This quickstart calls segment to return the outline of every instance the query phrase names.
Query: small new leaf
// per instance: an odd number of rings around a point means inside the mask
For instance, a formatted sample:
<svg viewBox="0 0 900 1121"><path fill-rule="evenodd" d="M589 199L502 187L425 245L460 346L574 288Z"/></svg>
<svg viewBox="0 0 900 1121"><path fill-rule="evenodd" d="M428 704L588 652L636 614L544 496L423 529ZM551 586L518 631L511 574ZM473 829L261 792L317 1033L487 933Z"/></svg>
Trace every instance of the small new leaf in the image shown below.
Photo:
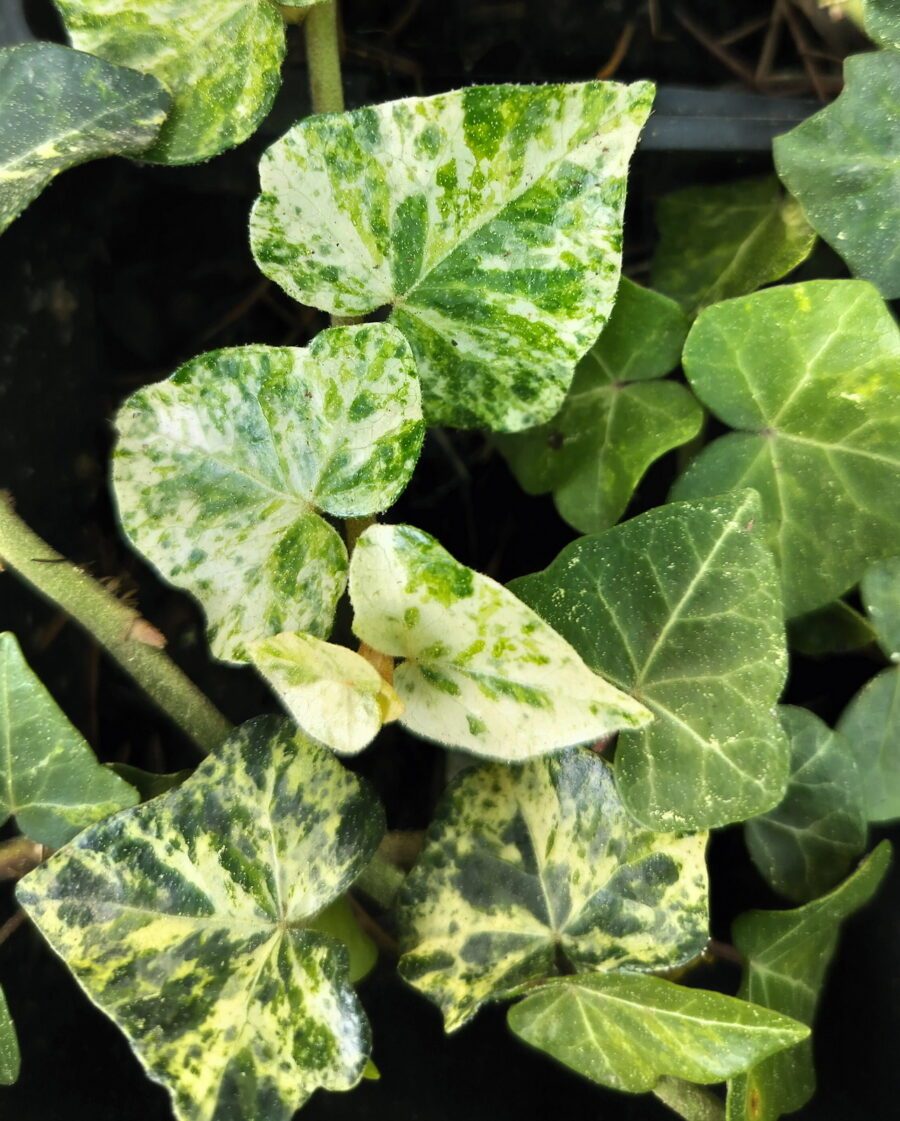
<svg viewBox="0 0 900 1121"><path fill-rule="evenodd" d="M621 267L621 229L628 162L653 100L652 85L590 82L576 85L477 86L428 98L411 98L338 115L315 116L300 122L266 152L260 165L262 192L251 215L251 246L261 269L297 300L339 315L359 316L390 304L392 321L410 340L422 379L426 415L431 423L514 431L548 420L560 407L577 361L595 340L612 307Z"/></svg>
<svg viewBox="0 0 900 1121"><path fill-rule="evenodd" d="M900 662L900 557L890 557L869 567L863 575L860 590L863 603L875 629L880 646L891 661Z"/></svg>
<svg viewBox="0 0 900 1121"><path fill-rule="evenodd" d="M864 807L867 820L874 823L900 818L900 665L881 672L864 686L850 702L840 717L837 727L850 743L856 758L862 783Z"/></svg>
<svg viewBox="0 0 900 1121"><path fill-rule="evenodd" d="M414 468L423 436L419 388L412 356L401 334L386 324L325 330L306 348L250 346L215 351L191 360L168 380L138 391L120 409L113 477L121 521L129 538L169 581L192 592L205 606L213 654L227 660L243 660L247 641L295 629L326 637L346 582L347 554L339 534L316 511L320 509L342 517L371 514L389 507L403 490Z"/></svg>
<svg viewBox="0 0 900 1121"><path fill-rule="evenodd" d="M578 748L516 767L492 764L465 770L447 790L426 837L423 851L398 897L402 975L442 1008L447 1032L464 1025L484 1002L510 998L526 983L554 976L562 963L566 969L648 971L674 968L700 955L707 941L706 835L654 834L634 822L618 797L610 768L589 749Z"/></svg>
<svg viewBox="0 0 900 1121"><path fill-rule="evenodd" d="M0 826L13 815L21 832L33 841L57 849L85 827L138 802L137 791L97 761L87 743L67 719L25 661L14 634L0 633Z"/></svg>
<svg viewBox="0 0 900 1121"><path fill-rule="evenodd" d="M15 1029L2 988L0 988L0 1085L9 1086L16 1082L19 1075L20 1065L20 1053Z"/></svg>
<svg viewBox="0 0 900 1121"><path fill-rule="evenodd" d="M563 978L549 983L509 1010L508 1022L515 1035L591 1080L619 1091L640 1093L652 1090L661 1077L670 1076L701 1084L719 1083L749 1068L777 1052L807 1038L810 1028L788 1017L750 1003L717 993L683 987L657 977L602 973Z"/></svg>
<svg viewBox="0 0 900 1121"><path fill-rule="evenodd" d="M350 593L354 609L354 632L371 648L404 660L396 669L393 684L405 708L398 720L417 735L484 756L512 762L606 736L622 728L638 728L652 718L644 706L616 689L590 670L567 642L509 590L454 560L430 535L409 526L372 526L359 538L350 564Z"/></svg>
<svg viewBox="0 0 900 1121"><path fill-rule="evenodd" d="M348 1090L362 1077L370 1047L368 1023L348 980L349 953L331 932L336 916L322 917L370 861L384 830L383 814L374 796L329 753L276 718L262 717L241 727L180 787L90 829L18 884L18 899L91 998L126 1034L149 1075L169 1089L178 1121L233 1121L237 1118L287 1121L316 1088Z"/></svg>

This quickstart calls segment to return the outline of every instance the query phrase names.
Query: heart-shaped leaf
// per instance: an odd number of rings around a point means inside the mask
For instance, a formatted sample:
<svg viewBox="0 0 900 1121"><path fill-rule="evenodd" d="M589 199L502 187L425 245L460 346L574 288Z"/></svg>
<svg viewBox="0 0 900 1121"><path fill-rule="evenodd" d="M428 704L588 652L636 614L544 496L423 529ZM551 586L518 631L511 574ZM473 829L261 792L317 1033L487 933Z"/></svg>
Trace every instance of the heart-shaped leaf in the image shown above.
<svg viewBox="0 0 900 1121"><path fill-rule="evenodd" d="M882 842L859 866L852 875L828 895L792 911L750 911L739 917L733 928L733 941L747 962L739 996L811 1025L824 978L838 941L840 923L871 900L882 880L892 857L889 842ZM784 1114L798 1110L811 1098L816 1085L810 1041L806 1041L768 1059L729 1083L727 1121L775 1121Z"/></svg>
<svg viewBox="0 0 900 1121"><path fill-rule="evenodd" d="M863 575L860 589L863 602L874 627L880 644L887 655L893 662L900 662L900 556L888 558L869 567Z"/></svg>
<svg viewBox="0 0 900 1121"><path fill-rule="evenodd" d="M324 636L330 631L336 603L346 584L347 552L339 534L317 513L317 508L341 517L370 514L387 508L403 490L414 468L424 433L413 357L399 332L384 324L324 330L306 349L252 346L215 351L193 359L167 380L139 391L124 404L117 418L119 437L114 463L114 486L123 527L134 544L169 581L194 593L205 607L213 653L223 659L242 660L247 641L293 629Z"/></svg>
<svg viewBox="0 0 900 1121"><path fill-rule="evenodd" d="M33 841L55 849L63 845L85 827L137 802L137 791L98 762L79 732L72 726L25 661L15 636L8 632L0 634L0 826L13 815L20 830Z"/></svg>
<svg viewBox="0 0 900 1121"><path fill-rule="evenodd" d="M745 823L745 835L752 859L774 890L799 903L816 898L842 878L865 848L867 831L861 780L852 744L805 709L784 705L780 710L781 722L791 742L791 774L784 800L774 809Z"/></svg>
<svg viewBox="0 0 900 1121"><path fill-rule="evenodd" d="M260 268L296 299L335 314L358 316L391 304L391 321L409 338L422 378L426 414L430 422L511 431L548 420L560 408L576 363L595 340L612 307L621 266L621 227L628 162L653 100L652 85L590 82L576 85L477 86L428 98L412 98L338 115L316 116L300 122L266 152L260 165L262 193L251 215L251 244Z"/></svg>
<svg viewBox="0 0 900 1121"><path fill-rule="evenodd" d="M352 883L372 857L384 830L383 814L373 794L329 753L274 717L262 717L241 727L180 787L90 829L18 884L18 899L91 998L124 1030L149 1074L169 1089L178 1121L231 1121L237 1117L287 1121L317 1087L343 1091L357 1084L366 1065L370 1044L368 1023L348 980L348 952L333 936L316 929L319 917Z"/></svg>
<svg viewBox="0 0 900 1121"><path fill-rule="evenodd" d="M563 638L503 586L457 562L434 538L414 527L381 525L369 528L358 540L350 566L350 593L354 609L354 631L370 648L404 660L396 669L393 683L404 709L398 720L418 735L483 756L513 761L604 737L621 728L638 728L652 718L645 708L592 672Z"/></svg>
<svg viewBox="0 0 900 1121"><path fill-rule="evenodd" d="M844 90L835 101L774 142L774 157L779 176L801 205L813 227L846 261L854 273L875 283L886 298L900 297L900 211L896 202L900 194L900 51L889 50L853 56L844 61Z"/></svg>
<svg viewBox="0 0 900 1121"><path fill-rule="evenodd" d="M287 633L247 644L250 659L280 697L288 710L305 732L340 754L355 754L363 750L375 737L384 723L397 719L404 708L394 689L365 658L346 648L319 640L309 635Z"/></svg>
<svg viewBox="0 0 900 1121"><path fill-rule="evenodd" d="M690 316L707 306L732 297L748 294L785 276L808 257L817 238L795 199L785 195L774 175L711 186L692 187L664 196L657 209L659 240L652 266L652 286L679 302Z"/></svg>
<svg viewBox="0 0 900 1121"><path fill-rule="evenodd" d="M857 763L862 785L865 814L869 822L882 822L900 818L900 665L881 672L858 692L841 715L837 728L851 744Z"/></svg>
<svg viewBox="0 0 900 1121"><path fill-rule="evenodd" d="M725 423L742 431L715 440L693 461L672 492L674 498L691 499L749 485L762 496L765 532L780 562L786 612L790 616L807 613L837 598L858 582L869 563L896 552L900 521L900 330L874 288L862 281L837 280L782 286L706 309L694 325L684 351L684 366L690 383L701 400Z"/></svg>
<svg viewBox="0 0 900 1121"><path fill-rule="evenodd" d="M266 114L280 85L280 67L285 51L284 24L277 5L270 0L114 0L54 0L74 47L158 78L173 96L172 110L157 141L142 158L165 164L191 163L209 158L249 137Z"/></svg>
<svg viewBox="0 0 900 1121"><path fill-rule="evenodd" d="M809 1036L809 1028L786 1016L722 994L683 987L657 977L600 973L560 979L549 983L508 1010L509 1027L520 1038L591 1080L620 1091L639 1093L652 1090L661 1077L672 1076L702 1085L724 1081Z"/></svg>
<svg viewBox="0 0 900 1121"><path fill-rule="evenodd" d="M612 316L596 344L580 362L564 406L552 421L522 433L499 437L498 444L523 488L532 495L551 491L562 518L584 533L608 528L619 519L646 470L663 453L693 438L701 428L702 410L686 388L671 381L656 381L678 365L688 326L687 319L673 301L622 278Z"/></svg>
<svg viewBox="0 0 900 1121"><path fill-rule="evenodd" d="M442 1008L448 1032L470 1020L482 1003L510 998L523 984L553 976L561 969L650 971L674 968L701 954L707 941L706 835L654 834L634 822L619 799L609 767L591 750L578 748L516 767L492 764L464 770L447 790L427 834L424 849L398 897L402 975Z"/></svg>
<svg viewBox="0 0 900 1121"><path fill-rule="evenodd" d="M171 100L162 85L150 77L53 43L30 43L0 50L0 232L7 227L59 172L91 159L116 154L136 154L152 142L164 120Z"/></svg>
<svg viewBox="0 0 900 1121"><path fill-rule="evenodd" d="M0 1085L8 1086L14 1084L18 1077L20 1068L20 1054L15 1029L2 988L0 988Z"/></svg>
<svg viewBox="0 0 900 1121"><path fill-rule="evenodd" d="M575 647L588 665L647 706L656 718L646 729L620 733L616 754L616 780L628 810L647 826L663 830L708 828L746 819L779 803L788 777L789 745L773 710L786 678L786 658L778 581L771 555L761 539L759 497L747 491L713 500L664 506L602 533L571 543L545 571L512 582L512 588Z"/></svg>

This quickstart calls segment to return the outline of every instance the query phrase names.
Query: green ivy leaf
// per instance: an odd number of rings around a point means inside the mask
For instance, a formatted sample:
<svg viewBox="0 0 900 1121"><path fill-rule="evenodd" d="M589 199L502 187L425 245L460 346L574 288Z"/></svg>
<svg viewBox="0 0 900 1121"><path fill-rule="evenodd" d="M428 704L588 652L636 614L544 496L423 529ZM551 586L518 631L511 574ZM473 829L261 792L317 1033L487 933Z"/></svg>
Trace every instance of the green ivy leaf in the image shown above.
<svg viewBox="0 0 900 1121"><path fill-rule="evenodd" d="M381 525L368 528L358 541L350 564L350 594L354 610L354 631L370 648L405 660L395 669L394 686L404 707L399 721L418 735L483 756L513 761L601 738L621 728L641 726L652 718L645 708L592 672L566 641L503 586L457 562L434 538L414 527Z"/></svg>
<svg viewBox="0 0 900 1121"><path fill-rule="evenodd" d="M414 468L424 432L414 361L402 336L386 324L324 330L305 348L250 346L214 351L191 360L168 380L138 391L125 403L117 418L119 438L114 461L114 483L120 515L127 535L169 581L194 593L205 608L213 654L227 660L242 660L246 641L294 629L325 637L331 628L336 604L346 585L347 554L342 539L316 510L343 517L369 514L388 508L403 490Z"/></svg>
<svg viewBox="0 0 900 1121"><path fill-rule="evenodd" d="M809 1036L809 1028L789 1018L747 1002L714 992L686 988L656 977L603 973L564 978L551 982L508 1010L509 1027L521 1039L595 1082L625 1092L640 1093L652 1090L661 1077L670 1076L701 1084L721 1082Z"/></svg>
<svg viewBox="0 0 900 1121"><path fill-rule="evenodd" d="M522 487L531 495L552 491L561 517L584 533L608 528L620 518L645 471L659 456L696 436L702 423L702 411L688 390L675 382L657 381L678 365L689 321L673 301L622 278L612 315L596 344L580 362L563 408L552 421L522 433L499 437L498 444Z"/></svg>
<svg viewBox="0 0 900 1121"><path fill-rule="evenodd" d="M733 929L734 943L747 962L739 996L811 1025L825 974L837 944L841 922L865 905L877 891L890 862L891 850L889 842L882 842L837 889L822 898L792 911L749 911L738 918ZM776 1121L781 1115L798 1110L811 1098L815 1088L811 1041L805 1041L763 1062L729 1084L727 1121Z"/></svg>
<svg viewBox="0 0 900 1121"><path fill-rule="evenodd" d="M745 836L753 861L772 888L796 902L805 902L819 896L842 878L865 848L867 832L862 787L852 743L805 709L782 705L779 718L791 742L791 773L785 798L776 808L745 823Z"/></svg>
<svg viewBox="0 0 900 1121"><path fill-rule="evenodd" d="M30 43L0 50L0 232L4 229L33 201L59 172L88 160L109 155L138 153L154 140L171 102L164 88L152 78L53 43Z"/></svg>
<svg viewBox="0 0 900 1121"><path fill-rule="evenodd" d="M808 257L817 238L796 201L784 194L774 175L711 186L699 186L677 191L662 198L657 209L659 240L652 264L652 286L675 300L692 316L704 307L732 297L748 294L787 275Z"/></svg>
<svg viewBox="0 0 900 1121"><path fill-rule="evenodd" d="M863 0L863 6L865 30L873 41L887 48L894 48L900 50L900 12L896 0Z"/></svg>
<svg viewBox="0 0 900 1121"><path fill-rule="evenodd" d="M891 661L900 662L900 556L888 558L869 567L863 575L860 589L863 602L874 627L880 644Z"/></svg>
<svg viewBox="0 0 900 1121"><path fill-rule="evenodd" d="M27 664L13 633L0 633L0 825L14 815L19 828L30 840L57 849L87 826L137 802L137 792L116 775L98 763L86 742L70 723Z"/></svg>
<svg viewBox="0 0 900 1121"><path fill-rule="evenodd" d="M376 963L378 955L377 949L372 941L359 925L347 896L342 896L327 907L310 921L309 929L327 935L343 944L348 953L348 974L350 982L355 984L369 973ZM367 1077L364 1071L363 1077Z"/></svg>
<svg viewBox="0 0 900 1121"><path fill-rule="evenodd" d="M426 415L431 423L513 431L548 420L560 408L576 363L595 340L612 307L620 273L622 218L628 162L652 103L652 85L591 82L576 85L478 86L427 98L410 98L339 115L315 116L299 123L265 153L260 166L262 192L251 215L251 244L260 269L296 299L335 314L358 316L391 304L391 321L406 335L415 354L422 381Z"/></svg>
<svg viewBox="0 0 900 1121"><path fill-rule="evenodd" d="M656 718L647 729L620 733L616 754L616 776L622 798L632 814L649 827L660 829L702 829L740 821L771 808L781 800L787 782L789 747L773 709L785 681L786 659L778 582L771 555L760 538L760 507L757 495L745 491L712 500L665 506L566 547L545 571L514 581L511 587L569 641L591 667L647 706Z"/></svg>
<svg viewBox="0 0 900 1121"><path fill-rule="evenodd" d="M844 61L844 88L838 99L774 142L775 164L782 181L797 198L814 228L844 259L854 273L875 283L887 299L900 296L900 147L900 51L887 50L849 57Z"/></svg>
<svg viewBox="0 0 900 1121"><path fill-rule="evenodd" d="M862 782L866 817L871 822L889 821L900 817L900 665L881 672L859 691L844 711L838 723L838 730L852 743Z"/></svg>
<svg viewBox="0 0 900 1121"><path fill-rule="evenodd" d="M116 762L104 765L112 771L131 786L137 790L141 802L145 802L181 785L193 772L189 768L169 773L161 773L149 772L129 764Z"/></svg>
<svg viewBox="0 0 900 1121"><path fill-rule="evenodd" d="M649 971L677 967L701 954L707 941L706 835L654 834L634 822L620 801L609 767L591 750L578 748L516 767L492 764L464 770L447 790L427 834L425 848L397 897L401 936L401 974L442 1008L447 1032L467 1023L482 1004L514 996L525 983L552 977L561 969Z"/></svg>
<svg viewBox="0 0 900 1121"><path fill-rule="evenodd" d="M54 0L74 47L154 76L171 92L173 100L172 109L155 143L142 158L164 164L192 163L209 158L249 137L269 110L281 82L280 69L285 50L284 22L273 0L122 0Z"/></svg>
<svg viewBox="0 0 900 1121"><path fill-rule="evenodd" d="M178 1121L220 1121L240 1117L287 1121L317 1087L345 1091L361 1079L370 1047L368 1023L348 980L348 951L330 934L316 929L323 911L350 886L372 857L384 830L383 814L373 794L328 753L275 717L263 717L242 726L179 788L95 826L19 883L17 898L91 998L125 1032L149 1075L169 1089Z"/></svg>
<svg viewBox="0 0 900 1121"><path fill-rule="evenodd" d="M2 988L0 988L0 1085L7 1086L12 1085L18 1079L20 1068L20 1053L15 1029Z"/></svg>
<svg viewBox="0 0 900 1121"><path fill-rule="evenodd" d="M249 643L247 648L250 659L278 695L301 728L310 736L341 754L355 754L363 750L376 736L383 724L397 718L404 707L392 686L385 681L371 663L352 650L317 639L311 635L286 633Z"/></svg>
<svg viewBox="0 0 900 1121"><path fill-rule="evenodd" d="M709 308L697 319L684 351L685 371L696 394L721 420L740 431L715 440L692 463L673 489L673 498L691 499L740 487L753 486L762 496L765 531L780 563L787 616L807 613L837 598L858 582L868 564L896 551L900 521L900 330L874 288L862 281L837 280L782 286Z"/></svg>
<svg viewBox="0 0 900 1121"><path fill-rule="evenodd" d="M875 642L875 633L868 619L841 599L832 603L789 621L788 626L788 643L791 648L807 656L816 657L859 650Z"/></svg>

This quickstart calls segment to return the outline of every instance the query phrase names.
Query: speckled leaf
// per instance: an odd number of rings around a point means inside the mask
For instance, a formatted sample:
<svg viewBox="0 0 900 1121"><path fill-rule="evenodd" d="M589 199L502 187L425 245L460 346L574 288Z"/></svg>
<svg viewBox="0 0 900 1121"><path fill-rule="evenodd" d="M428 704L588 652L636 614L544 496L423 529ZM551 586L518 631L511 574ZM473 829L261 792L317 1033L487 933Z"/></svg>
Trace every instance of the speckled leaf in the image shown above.
<svg viewBox="0 0 900 1121"><path fill-rule="evenodd" d="M784 705L780 710L781 722L791 742L791 772L785 798L776 808L745 823L745 835L750 854L765 879L778 892L795 902L805 902L819 896L844 877L865 847L867 834L861 781L851 743L806 709Z"/></svg>
<svg viewBox="0 0 900 1121"><path fill-rule="evenodd" d="M850 741L862 781L866 817L871 822L889 821L900 817L900 665L881 672L859 691L844 711L838 723L838 730Z"/></svg>
<svg viewBox="0 0 900 1121"><path fill-rule="evenodd" d="M370 1045L368 1023L348 980L348 952L334 936L316 929L321 913L350 886L372 857L383 832L383 815L374 795L328 753L275 717L263 717L242 726L179 788L90 829L18 884L18 899L90 997L125 1033L150 1076L169 1090L178 1121L287 1121L317 1087L345 1091L362 1076Z"/></svg>
<svg viewBox="0 0 900 1121"><path fill-rule="evenodd" d="M659 240L652 267L652 286L678 301L691 316L706 306L728 298L748 294L785 276L809 256L815 241L815 235L796 200L784 194L775 176L769 176L710 186L693 187L664 196L657 209Z"/></svg>
<svg viewBox="0 0 900 1121"><path fill-rule="evenodd" d="M499 437L499 446L523 488L532 495L552 491L559 514L582 533L608 528L620 518L643 474L660 455L696 436L702 421L702 410L684 385L656 381L677 366L689 324L675 302L622 278L612 316L596 344L580 362L564 406L552 421L522 433Z"/></svg>
<svg viewBox="0 0 900 1121"><path fill-rule="evenodd" d="M299 301L341 315L366 315L386 305L413 348L422 380L426 414L430 422L513 431L548 420L560 408L576 363L595 340L612 307L621 266L621 229L627 165L652 101L652 85L591 82L575 85L477 86L428 98L411 98L340 115L316 116L301 122L267 151L261 163L261 195L251 215L251 244L260 268Z"/></svg>
<svg viewBox="0 0 900 1121"><path fill-rule="evenodd" d="M900 50L900 6L896 0L863 0L864 23L867 34L876 42L883 46Z"/></svg>
<svg viewBox="0 0 900 1121"><path fill-rule="evenodd" d="M653 834L632 820L619 799L609 767L590 749L578 748L516 767L490 763L463 771L446 792L428 832L423 852L404 884L398 899L402 975L442 1008L448 1032L462 1026L485 1002L510 998L525 983L554 976L564 962L566 969L648 971L674 968L700 955L707 941L707 878L704 855L706 835Z"/></svg>
<svg viewBox="0 0 900 1121"><path fill-rule="evenodd" d="M54 0L74 47L155 77L172 93L173 107L157 141L142 158L167 165L201 161L237 144L251 135L268 111L281 82L280 69L285 50L284 22L273 0Z"/></svg>
<svg viewBox="0 0 900 1121"><path fill-rule="evenodd" d="M698 397L725 423L740 430L714 441L693 461L672 492L674 498L691 499L749 485L763 497L763 529L779 560L787 616L804 614L834 600L858 582L869 563L896 552L900 521L900 330L874 288L863 281L837 280L778 287L707 309L693 327L684 352L685 371Z"/></svg>
<svg viewBox="0 0 900 1121"><path fill-rule="evenodd" d="M2 988L0 988L0 1085L8 1086L13 1084L18 1078L20 1066L20 1056L17 1037Z"/></svg>
<svg viewBox="0 0 900 1121"><path fill-rule="evenodd" d="M138 153L154 140L171 102L164 88L152 78L53 43L30 43L0 50L0 232L8 226L59 172L86 161L103 156Z"/></svg>
<svg viewBox="0 0 900 1121"><path fill-rule="evenodd" d="M844 90L835 101L774 142L775 163L781 179L800 202L813 227L842 256L854 273L875 283L886 298L900 297L900 51L889 50L854 56L844 60Z"/></svg>
<svg viewBox="0 0 900 1121"><path fill-rule="evenodd" d="M778 582L771 555L760 538L760 510L757 496L747 491L713 500L665 506L567 547L547 570L513 582L512 587L576 648L589 666L644 703L656 717L648 729L620 733L616 754L616 778L625 804L640 821L657 829L698 829L719 826L763 812L781 801L788 776L789 745L773 709L785 681L786 657Z"/></svg>
<svg viewBox="0 0 900 1121"><path fill-rule="evenodd" d="M346 580L347 553L339 534L317 514L317 508L342 517L370 514L387 508L403 490L414 468L423 435L418 384L411 354L401 335L386 324L325 330L306 348L251 346L216 351L194 358L167 380L134 393L117 415L119 438L114 461L114 485L125 533L169 581L195 594L206 610L213 653L224 659L241 660L245 642L292 629L326 636Z"/></svg>
<svg viewBox="0 0 900 1121"><path fill-rule="evenodd" d="M861 649L875 642L875 633L868 619L858 611L842 600L837 600L832 603L789 621L787 631L790 648L810 657L819 657L836 653L846 653Z"/></svg>
<svg viewBox="0 0 900 1121"><path fill-rule="evenodd" d="M882 842L846 881L828 895L792 911L750 911L740 916L733 927L733 941L747 962L739 996L811 1025L827 968L837 945L840 923L866 904L877 890L890 862L891 851L889 843ZM727 1121L773 1121L802 1107L814 1093L815 1081L811 1043L806 1041L766 1060L729 1084Z"/></svg>
<svg viewBox="0 0 900 1121"><path fill-rule="evenodd" d="M98 763L86 742L70 723L27 664L13 634L6 632L0 634L0 826L13 815L21 832L34 841L58 849L87 826L138 801L138 793L123 780Z"/></svg>
<svg viewBox="0 0 900 1121"><path fill-rule="evenodd" d="M418 735L483 756L514 761L603 737L621 728L638 728L652 718L645 708L592 672L566 641L503 586L455 561L430 535L412 527L378 525L367 530L358 541L350 566L350 593L355 613L353 631L370 647L404 661L395 670L394 686L405 708L399 721Z"/></svg>
<svg viewBox="0 0 900 1121"><path fill-rule="evenodd" d="M889 658L895 662L900 662L900 556L888 558L869 567L863 575L860 589L863 602L877 634L879 643Z"/></svg>
<svg viewBox="0 0 900 1121"><path fill-rule="evenodd" d="M508 1022L513 1032L526 1042L597 1083L623 1092L640 1093L652 1090L661 1077L670 1076L701 1084L722 1082L810 1035L808 1027L783 1015L719 993L683 987L657 977L592 974L554 980L508 1010Z"/></svg>
<svg viewBox="0 0 900 1121"><path fill-rule="evenodd" d="M251 661L270 684L301 728L315 739L341 754L355 754L363 750L375 737L383 724L397 718L403 707L393 687L385 681L369 661L345 647L328 643L306 634L285 633L248 644L248 653Z"/></svg>

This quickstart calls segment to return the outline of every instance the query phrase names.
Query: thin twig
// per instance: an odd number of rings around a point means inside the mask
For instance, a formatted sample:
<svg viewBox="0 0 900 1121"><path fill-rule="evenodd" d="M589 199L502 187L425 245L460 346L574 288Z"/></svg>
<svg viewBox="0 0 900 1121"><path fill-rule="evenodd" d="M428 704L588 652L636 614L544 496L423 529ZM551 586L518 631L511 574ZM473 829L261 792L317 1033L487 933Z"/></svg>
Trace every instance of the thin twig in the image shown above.
<svg viewBox="0 0 900 1121"><path fill-rule="evenodd" d="M0 927L0 946L26 921L26 915L23 910L19 910Z"/></svg>

